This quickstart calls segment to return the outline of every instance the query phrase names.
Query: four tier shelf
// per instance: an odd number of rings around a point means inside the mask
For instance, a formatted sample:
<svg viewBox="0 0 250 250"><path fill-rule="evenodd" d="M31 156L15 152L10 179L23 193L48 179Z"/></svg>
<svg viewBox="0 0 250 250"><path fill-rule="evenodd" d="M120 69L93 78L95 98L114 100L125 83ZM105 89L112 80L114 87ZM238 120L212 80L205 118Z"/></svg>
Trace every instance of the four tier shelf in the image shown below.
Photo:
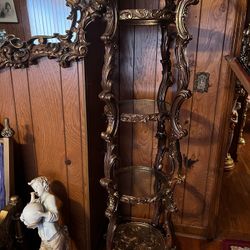
<svg viewBox="0 0 250 250"><path fill-rule="evenodd" d="M198 0L166 0L164 8L157 10L136 9L118 10L117 0L98 0L105 10L103 16L106 23L106 30L102 37L105 47L105 52L102 79L102 92L98 95L105 103L104 112L107 119L107 129L101 135L106 142L106 152L104 162L104 177L100 182L108 191L108 205L105 213L109 220L107 232L106 245L107 250L145 249L160 250L175 249L173 238L174 232L171 221L171 215L176 209L173 197L174 188L177 183L183 181L182 168L182 159L179 140L187 135L187 131L180 126L179 117L180 109L183 102L190 97L192 93L188 90L189 76L189 69L185 53L186 46L191 38L185 26L185 18L187 14L187 10L190 5L197 4ZM117 36L118 26L123 24L136 25L160 25L162 33L161 51L162 61L162 80L158 92L156 100L142 99L119 101L113 90L114 86L118 84L115 80L113 75L115 58L118 42ZM118 131L122 129L120 123L146 123L149 122L157 123L156 135L158 142L158 147L153 166L121 166L119 161L118 144ZM128 204L133 207L142 204L150 204L153 208L152 218L145 220L145 218L129 218L122 215L120 208L122 204ZM170 51L170 46L174 37L175 48L175 63L178 74L173 81ZM141 182L148 183L148 187L144 189L127 189L125 184L131 181L131 176L135 186ZM174 85L174 95L168 103L166 99L168 89ZM169 162L165 168L163 158L166 153Z"/></svg>

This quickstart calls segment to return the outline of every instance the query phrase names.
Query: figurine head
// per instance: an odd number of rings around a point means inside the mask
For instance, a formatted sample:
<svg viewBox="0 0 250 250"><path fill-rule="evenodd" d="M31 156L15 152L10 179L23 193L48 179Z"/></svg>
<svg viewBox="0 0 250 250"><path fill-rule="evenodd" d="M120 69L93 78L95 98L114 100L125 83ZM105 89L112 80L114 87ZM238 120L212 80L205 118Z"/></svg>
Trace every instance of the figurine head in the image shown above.
<svg viewBox="0 0 250 250"><path fill-rule="evenodd" d="M45 176L41 176L39 177L38 177L34 179L30 182L27 184L30 185L32 187L38 197L40 197L44 192L48 192L49 190L49 185L48 180Z"/></svg>

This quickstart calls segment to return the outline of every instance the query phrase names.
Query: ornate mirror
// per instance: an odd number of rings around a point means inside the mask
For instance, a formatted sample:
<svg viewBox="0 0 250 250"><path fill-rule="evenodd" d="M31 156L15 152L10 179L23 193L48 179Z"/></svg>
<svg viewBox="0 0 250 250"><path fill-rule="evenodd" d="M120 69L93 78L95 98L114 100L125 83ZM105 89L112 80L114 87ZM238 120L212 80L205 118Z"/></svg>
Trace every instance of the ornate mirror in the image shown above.
<svg viewBox="0 0 250 250"><path fill-rule="evenodd" d="M25 35L30 32L31 37L25 41L15 34L13 34L10 28L8 33L1 27L5 27L4 18L0 21L0 31L1 35L0 44L0 68L8 67L23 68L36 63L38 58L47 57L50 59L57 59L61 66L65 67L69 66L71 62L80 60L86 55L88 42L86 40L86 27L100 15L104 9L102 1L76 0L26 0L16 2L19 6L23 1L24 5L16 7L17 11L23 8L27 9L27 14L29 26L29 31L24 30ZM17 17L18 22L25 21L21 13L19 18ZM61 22L54 22L57 18ZM15 0L10 3L14 6ZM10 0L0 0L7 2Z"/></svg>

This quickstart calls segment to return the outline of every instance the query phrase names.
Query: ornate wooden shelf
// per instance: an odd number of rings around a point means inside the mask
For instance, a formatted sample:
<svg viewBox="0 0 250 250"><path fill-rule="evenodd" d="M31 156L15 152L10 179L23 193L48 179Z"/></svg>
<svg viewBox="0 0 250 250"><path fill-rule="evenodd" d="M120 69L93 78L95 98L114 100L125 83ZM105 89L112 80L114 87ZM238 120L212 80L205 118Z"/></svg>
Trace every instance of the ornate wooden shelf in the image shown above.
<svg viewBox="0 0 250 250"><path fill-rule="evenodd" d="M105 213L109 221L107 232L106 250L142 249L169 250L175 248L173 240L174 233L171 222L171 213L175 211L176 207L173 197L175 185L183 180L181 170L183 164L179 140L188 133L181 125L179 117L181 107L184 101L191 97L191 93L188 89L190 75L186 55L186 47L191 38L185 26L185 19L189 5L197 4L199 0L165 0L165 7L159 10L134 9L118 11L116 0L100 0L105 6L106 12L104 16L106 23L106 30L101 38L105 46L104 62L102 76L102 90L98 97L104 102L104 111L107 121L106 129L101 135L106 142L106 149L104 161L104 176L101 180L101 185L107 189L108 197L108 205ZM162 78L157 93L156 101L142 99L138 100L120 101L112 90L116 80L114 76L118 31L118 27L122 22L134 25L151 25L160 24L162 36L161 45ZM119 130L122 134L121 122L142 122L155 121L157 125L157 151L152 166L136 166L124 167L119 160L118 145ZM125 219L120 210L121 203L127 203L133 206L154 203L149 223L141 224L141 217L132 223L132 218L121 224ZM175 84L171 103L166 103L168 91ZM175 44L175 59L170 54L171 44ZM167 172L163 171L165 155L168 160ZM176 66L176 74L173 80L172 60Z"/></svg>
<svg viewBox="0 0 250 250"><path fill-rule="evenodd" d="M148 99L134 99L132 100L127 100L121 101L119 102L120 114L120 120L123 122L140 122L157 121L168 118L170 114L170 109L171 107L169 103L161 101L157 101Z"/></svg>

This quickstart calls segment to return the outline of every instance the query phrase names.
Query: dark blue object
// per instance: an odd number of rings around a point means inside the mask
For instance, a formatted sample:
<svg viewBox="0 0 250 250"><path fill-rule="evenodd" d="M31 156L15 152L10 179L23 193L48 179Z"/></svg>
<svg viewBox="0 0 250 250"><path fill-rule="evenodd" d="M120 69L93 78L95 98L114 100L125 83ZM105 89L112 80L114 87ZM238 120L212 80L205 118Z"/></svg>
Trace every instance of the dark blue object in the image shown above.
<svg viewBox="0 0 250 250"><path fill-rule="evenodd" d="M5 194L4 177L4 157L3 153L4 148L2 143L0 143L0 210L4 208L6 204L5 203Z"/></svg>

